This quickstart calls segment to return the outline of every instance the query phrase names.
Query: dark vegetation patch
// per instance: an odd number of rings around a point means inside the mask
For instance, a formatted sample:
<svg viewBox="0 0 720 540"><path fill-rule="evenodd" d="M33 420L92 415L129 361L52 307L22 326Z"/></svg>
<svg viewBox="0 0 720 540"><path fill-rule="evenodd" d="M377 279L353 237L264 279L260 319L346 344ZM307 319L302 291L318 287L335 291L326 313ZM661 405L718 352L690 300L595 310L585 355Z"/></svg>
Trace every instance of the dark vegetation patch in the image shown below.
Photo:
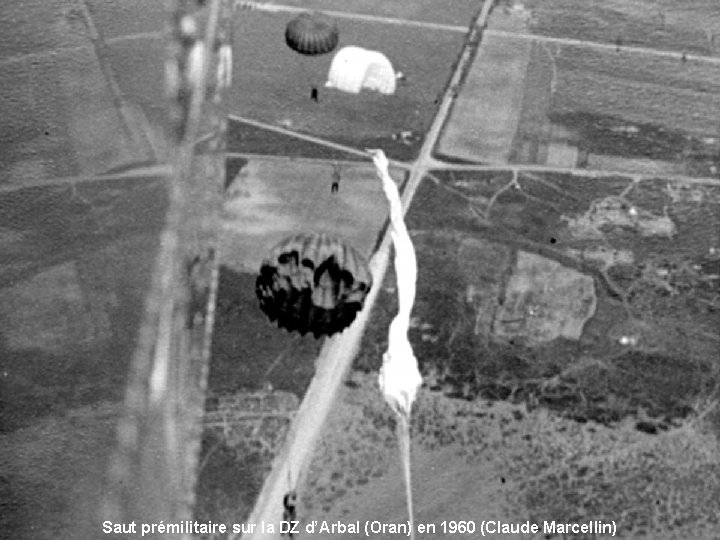
<svg viewBox="0 0 720 540"><path fill-rule="evenodd" d="M95 253L122 238L135 237L139 240L140 236L157 234L163 228L167 201L167 196L163 180L159 177L104 180L96 183L88 182L73 186L41 186L18 190L0 195L0 228L16 231L24 235L25 249L6 255L0 263L13 263L6 267L0 266L0 286L6 286L25 279L46 268Z"/></svg>
<svg viewBox="0 0 720 540"><path fill-rule="evenodd" d="M602 1L592 2L579 10L573 0L562 0L549 3L533 1L526 4L533 12L532 32L537 34L631 46L644 46L662 50L684 51L695 54L712 55L711 45L703 25L712 25L712 16L718 12L713 0L704 0L693 3L693 11L696 17L694 24L683 18L675 18L674 8L664 8L660 3L657 9L637 10L631 14L615 8Z"/></svg>
<svg viewBox="0 0 720 540"><path fill-rule="evenodd" d="M225 179L224 188L228 189L233 181L237 175L247 164L248 160L244 158L227 158L225 165Z"/></svg>
<svg viewBox="0 0 720 540"><path fill-rule="evenodd" d="M195 512L195 519L204 522L211 521L228 524L244 522L248 517L262 487L264 478L270 468L271 460L259 453L249 453L231 446L219 435L207 430L203 434L201 453L201 458L196 495L198 503Z"/></svg>
<svg viewBox="0 0 720 540"><path fill-rule="evenodd" d="M691 168L702 175L709 176L709 167L718 163L718 144L705 144L700 139L678 131L669 130L661 126L632 122L633 130L627 130L628 121L618 117L580 112L570 113L551 113L548 118L554 123L570 127L577 132L577 140L572 141L581 151L585 150L595 154L612 155L630 158L644 158L693 164Z"/></svg>
<svg viewBox="0 0 720 540"><path fill-rule="evenodd" d="M88 309L103 316L96 326L87 318L74 319L70 314L65 326L51 322L40 330L58 340L50 350L41 346L25 348L13 345L0 329L0 373L6 373L0 382L0 430L14 429L30 424L39 416L62 414L71 409L104 401L118 401L122 398L130 361L134 350L145 298L151 280L152 266L158 248L157 237L162 227L166 203L164 184L158 179L137 178L69 186L40 187L12 192L1 197L0 227L23 234L23 247L4 259L0 268L0 283L7 294L27 294L32 307L25 307L42 320L46 309L77 314ZM54 295L54 271L73 280L67 286L72 293L68 299ZM48 282L41 275L51 273ZM75 342L67 333L80 338ZM16 324L10 315L8 324Z"/></svg>
<svg viewBox="0 0 720 540"><path fill-rule="evenodd" d="M228 151L241 153L285 156L289 157L365 161L364 157L351 152L347 152L297 137L258 127L235 120L229 120L228 125ZM367 148L382 148L390 159L402 161L411 161L416 157L422 144L422 137L413 138L411 142L407 143L395 139L390 134L374 137L363 137L337 136L327 139L332 142L359 150Z"/></svg>
<svg viewBox="0 0 720 540"><path fill-rule="evenodd" d="M37 419L46 416L61 415L73 409L106 401L120 401L123 397L129 357L132 352L131 348L118 343L112 358L99 347L86 347L82 350L70 350L62 354L54 354L39 350L28 349L20 351L9 349L0 334L0 369L7 374L0 383L0 432L7 432L33 425Z"/></svg>
<svg viewBox="0 0 720 540"><path fill-rule="evenodd" d="M460 268L457 257L459 243L467 234L445 231L441 235L431 223L424 234L414 234L419 263L418 294L413 315L428 328L417 327L410 330L410 338L428 387L457 398L503 400L527 403L529 407L544 406L581 422L592 420L605 424L612 424L626 417L642 415L638 429L656 432L665 429L692 413L699 400L711 394L719 381L715 347L684 349L649 342L634 350L624 350L611 340L601 326L594 325L592 330L578 342L559 339L540 345L530 346L520 337L501 343L477 329L477 307L468 302L465 295L467 273ZM354 367L362 371L377 371L387 344L387 328L397 309L393 273L389 272ZM609 300L600 291L598 315L619 322L607 309ZM673 324L660 320L656 324Z"/></svg>

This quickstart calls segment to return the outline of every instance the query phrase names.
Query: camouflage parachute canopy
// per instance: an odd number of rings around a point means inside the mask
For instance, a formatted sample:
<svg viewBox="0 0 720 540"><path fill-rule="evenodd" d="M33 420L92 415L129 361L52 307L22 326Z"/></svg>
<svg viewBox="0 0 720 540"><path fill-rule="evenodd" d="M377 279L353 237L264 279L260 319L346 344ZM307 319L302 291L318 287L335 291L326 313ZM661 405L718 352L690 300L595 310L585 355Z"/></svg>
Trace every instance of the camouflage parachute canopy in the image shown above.
<svg viewBox="0 0 720 540"><path fill-rule="evenodd" d="M289 22L286 28L285 37L287 45L292 49L301 54L310 56L321 55L331 52L337 47L339 40L339 32L335 23L325 16L316 12L304 12Z"/></svg>
<svg viewBox="0 0 720 540"><path fill-rule="evenodd" d="M310 331L316 338L322 335L332 335L343 330L351 324L363 306L366 297L372 286L372 278L365 259L358 251L338 238L324 234L299 234L287 238L271 249L269 255L263 262L256 283L256 292L262 310L271 321L277 321L278 326L303 335Z"/></svg>

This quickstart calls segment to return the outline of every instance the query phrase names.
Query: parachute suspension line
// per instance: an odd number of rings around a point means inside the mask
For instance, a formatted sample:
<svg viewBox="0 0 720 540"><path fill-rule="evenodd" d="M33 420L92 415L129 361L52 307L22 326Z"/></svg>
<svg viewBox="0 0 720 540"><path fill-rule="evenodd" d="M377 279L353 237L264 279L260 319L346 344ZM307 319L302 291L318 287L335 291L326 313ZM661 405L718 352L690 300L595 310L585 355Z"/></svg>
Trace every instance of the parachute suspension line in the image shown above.
<svg viewBox="0 0 720 540"><path fill-rule="evenodd" d="M410 526L410 539L414 540L414 516L412 494L411 455L410 457L410 418L398 414L397 432L401 458L404 473L406 500Z"/></svg>
<svg viewBox="0 0 720 540"><path fill-rule="evenodd" d="M403 466L408 514L411 528L410 537L414 540L414 527L410 449L410 429L411 409L422 380L408 336L410 317L415 298L417 274L417 266L415 250L403 219L402 207L398 190L388 171L388 161L382 150L368 150L372 155L378 177L381 181L390 209L390 232L395 252L394 263L396 276L398 297L398 313L391 323L388 334L388 347L383 357L383 363L379 375L379 384L385 400L395 413L398 421L397 427L400 455Z"/></svg>

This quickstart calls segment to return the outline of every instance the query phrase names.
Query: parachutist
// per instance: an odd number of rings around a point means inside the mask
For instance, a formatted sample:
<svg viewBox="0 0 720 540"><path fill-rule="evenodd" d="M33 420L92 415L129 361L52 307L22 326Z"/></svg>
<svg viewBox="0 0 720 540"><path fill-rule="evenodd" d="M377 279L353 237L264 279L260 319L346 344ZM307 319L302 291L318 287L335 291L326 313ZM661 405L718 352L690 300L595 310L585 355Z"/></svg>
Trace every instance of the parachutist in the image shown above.
<svg viewBox="0 0 720 540"><path fill-rule="evenodd" d="M312 58L332 52L337 46L339 38L339 32L337 26L332 20L317 12L310 13L306 12L299 15L288 23L285 33L285 40L288 47L303 56ZM310 78L311 90L310 99L315 102L319 101L318 88ZM311 65L306 65L304 69L308 69ZM303 59L300 64L306 64Z"/></svg>
<svg viewBox="0 0 720 540"><path fill-rule="evenodd" d="M295 491L291 491L286 493L283 500L283 505L286 512L295 514L296 510L297 496Z"/></svg>
<svg viewBox="0 0 720 540"><path fill-rule="evenodd" d="M341 178L339 168L337 164L333 166L332 180L331 189L331 193L337 193L339 190L339 185Z"/></svg>
<svg viewBox="0 0 720 540"><path fill-rule="evenodd" d="M283 514L283 521L291 523L296 521L296 514L297 498L296 493L294 490L285 494L283 501L283 505L284 509ZM293 538L293 532L287 532L288 538Z"/></svg>

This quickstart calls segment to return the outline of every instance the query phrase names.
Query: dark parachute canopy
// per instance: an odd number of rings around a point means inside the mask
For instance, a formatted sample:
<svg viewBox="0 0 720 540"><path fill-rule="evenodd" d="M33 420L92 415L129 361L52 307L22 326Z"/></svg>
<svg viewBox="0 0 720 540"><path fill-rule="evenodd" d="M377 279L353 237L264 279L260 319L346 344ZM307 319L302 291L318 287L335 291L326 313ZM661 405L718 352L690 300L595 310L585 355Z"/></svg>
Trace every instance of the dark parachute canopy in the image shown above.
<svg viewBox="0 0 720 540"><path fill-rule="evenodd" d="M286 43L290 48L303 55L314 56L329 53L337 47L339 39L339 31L334 22L317 12L303 12L288 23L285 33Z"/></svg>
<svg viewBox="0 0 720 540"><path fill-rule="evenodd" d="M256 283L256 292L262 310L272 322L277 320L278 326L303 335L310 331L317 338L323 335L332 335L343 330L351 324L362 307L372 284L372 278L365 259L357 250L335 237L324 234L300 234L285 239L273 248L262 264Z"/></svg>

